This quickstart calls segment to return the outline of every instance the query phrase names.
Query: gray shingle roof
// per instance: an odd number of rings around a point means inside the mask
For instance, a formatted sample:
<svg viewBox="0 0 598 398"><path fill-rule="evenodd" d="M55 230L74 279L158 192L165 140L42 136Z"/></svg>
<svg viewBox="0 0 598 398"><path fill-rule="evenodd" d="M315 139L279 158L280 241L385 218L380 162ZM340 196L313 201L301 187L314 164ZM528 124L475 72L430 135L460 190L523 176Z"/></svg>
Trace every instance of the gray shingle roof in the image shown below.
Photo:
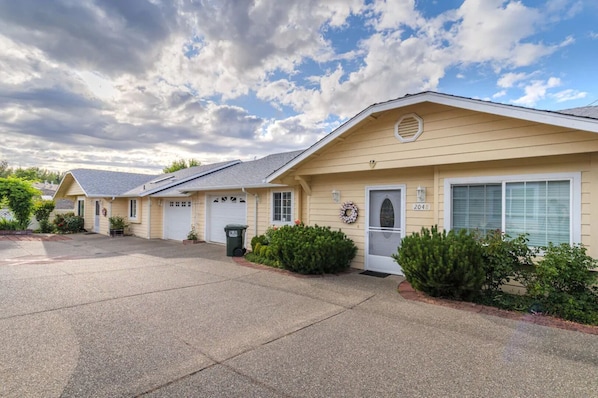
<svg viewBox="0 0 598 398"><path fill-rule="evenodd" d="M240 162L238 159L233 161L229 161L197 166L179 170L175 172L160 175L150 180L146 180L141 184L121 194L121 196L126 196L130 197L135 196L147 196L186 182L190 180L204 176L232 166Z"/></svg>
<svg viewBox="0 0 598 398"><path fill-rule="evenodd" d="M296 151L269 155L257 160L242 162L215 173L193 180L170 189L161 193L161 196L165 196L171 193L177 193L181 191L201 191L219 189L232 189L275 186L264 181L267 176L304 151Z"/></svg>
<svg viewBox="0 0 598 398"><path fill-rule="evenodd" d="M74 178L80 186L89 197L100 197L121 196L121 194L157 177L157 175L142 174L111 171L88 169L74 169L69 172Z"/></svg>
<svg viewBox="0 0 598 398"><path fill-rule="evenodd" d="M598 119L598 106L586 106L584 107L572 108L558 111L562 113L578 116L593 118Z"/></svg>

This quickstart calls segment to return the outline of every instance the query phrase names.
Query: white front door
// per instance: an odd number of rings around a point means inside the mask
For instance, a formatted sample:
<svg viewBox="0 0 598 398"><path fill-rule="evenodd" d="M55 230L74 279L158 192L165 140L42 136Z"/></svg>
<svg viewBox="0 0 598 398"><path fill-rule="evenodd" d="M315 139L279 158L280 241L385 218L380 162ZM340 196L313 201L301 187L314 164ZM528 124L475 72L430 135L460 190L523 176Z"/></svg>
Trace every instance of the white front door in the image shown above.
<svg viewBox="0 0 598 398"><path fill-rule="evenodd" d="M405 230L405 186L385 186L381 187L366 187L367 206L366 213L367 218L366 227L366 245L365 270L394 274L403 275L402 269L390 255L397 253Z"/></svg>
<svg viewBox="0 0 598 398"><path fill-rule="evenodd" d="M95 200L94 222L93 232L99 233L100 231L100 211L101 213L100 204L100 200Z"/></svg>

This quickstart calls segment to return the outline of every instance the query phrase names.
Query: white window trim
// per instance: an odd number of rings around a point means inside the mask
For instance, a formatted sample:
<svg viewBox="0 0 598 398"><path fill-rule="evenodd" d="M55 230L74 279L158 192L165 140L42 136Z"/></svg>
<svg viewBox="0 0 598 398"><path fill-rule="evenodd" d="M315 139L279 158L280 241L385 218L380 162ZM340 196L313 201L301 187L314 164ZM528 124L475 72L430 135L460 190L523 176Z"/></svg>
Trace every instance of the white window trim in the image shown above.
<svg viewBox="0 0 598 398"><path fill-rule="evenodd" d="M128 199L128 219L133 222L135 222L139 221L140 217L140 208L139 204L140 204L139 200L136 198L132 199ZM136 201L136 212L135 217L131 217L131 205L132 201Z"/></svg>
<svg viewBox="0 0 598 398"><path fill-rule="evenodd" d="M559 181L566 180L570 180L570 196L571 200L570 213L570 244L576 244L581 243L581 172L573 172L569 173L557 173L533 174L485 176L481 177L470 177L444 178L444 230L450 230L452 225L452 194L451 185L501 183L504 191L506 183L519 182ZM503 211L501 230L505 232L505 215ZM503 194L502 203L503 210L505 207L505 198Z"/></svg>
<svg viewBox="0 0 598 398"><path fill-rule="evenodd" d="M294 191L291 189L287 190L280 190L272 191L270 196L271 200L270 213L270 220L273 225L292 225L294 222L293 217L294 219L294 203L295 205ZM291 197L291 220L287 221L282 221L274 220L274 195L277 193L289 193L290 191Z"/></svg>

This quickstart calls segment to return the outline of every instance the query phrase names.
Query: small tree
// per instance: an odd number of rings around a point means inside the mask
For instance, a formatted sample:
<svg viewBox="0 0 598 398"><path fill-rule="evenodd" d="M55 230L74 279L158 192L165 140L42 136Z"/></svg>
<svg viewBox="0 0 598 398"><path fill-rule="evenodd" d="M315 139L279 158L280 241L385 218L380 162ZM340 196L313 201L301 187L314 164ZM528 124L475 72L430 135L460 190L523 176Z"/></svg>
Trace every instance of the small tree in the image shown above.
<svg viewBox="0 0 598 398"><path fill-rule="evenodd" d="M55 202L52 200L39 200L35 202L33 211L36 219L40 225L40 232L45 233L52 232L53 229L49 219L51 213L55 208Z"/></svg>
<svg viewBox="0 0 598 398"><path fill-rule="evenodd" d="M32 187L30 183L17 178L10 177L8 178L0 178L0 199L7 199L9 207L13 213L21 229L26 229L29 224L30 218L33 208L33 198L39 194L39 191Z"/></svg>

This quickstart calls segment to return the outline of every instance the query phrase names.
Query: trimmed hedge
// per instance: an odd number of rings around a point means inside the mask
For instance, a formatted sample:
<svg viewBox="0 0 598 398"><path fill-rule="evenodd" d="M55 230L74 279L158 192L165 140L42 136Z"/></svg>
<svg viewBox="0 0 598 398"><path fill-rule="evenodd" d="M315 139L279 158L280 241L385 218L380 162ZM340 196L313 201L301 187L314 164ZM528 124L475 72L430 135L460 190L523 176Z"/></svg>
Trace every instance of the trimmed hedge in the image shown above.
<svg viewBox="0 0 598 398"><path fill-rule="evenodd" d="M470 300L480 293L485 280L485 273L482 267L482 249L472 234L464 230L459 231L439 232L435 225L432 229L422 228L421 232L413 234L404 238L397 253L392 256L401 266L406 278L415 289L436 297L447 297L459 299Z"/></svg>
<svg viewBox="0 0 598 398"><path fill-rule="evenodd" d="M251 243L253 255L263 259L265 264L274 264L278 267L302 274L314 274L337 273L348 269L357 251L355 244L341 231L333 231L330 227L308 226L301 224L281 227L276 229L272 228L265 234L253 238Z"/></svg>

